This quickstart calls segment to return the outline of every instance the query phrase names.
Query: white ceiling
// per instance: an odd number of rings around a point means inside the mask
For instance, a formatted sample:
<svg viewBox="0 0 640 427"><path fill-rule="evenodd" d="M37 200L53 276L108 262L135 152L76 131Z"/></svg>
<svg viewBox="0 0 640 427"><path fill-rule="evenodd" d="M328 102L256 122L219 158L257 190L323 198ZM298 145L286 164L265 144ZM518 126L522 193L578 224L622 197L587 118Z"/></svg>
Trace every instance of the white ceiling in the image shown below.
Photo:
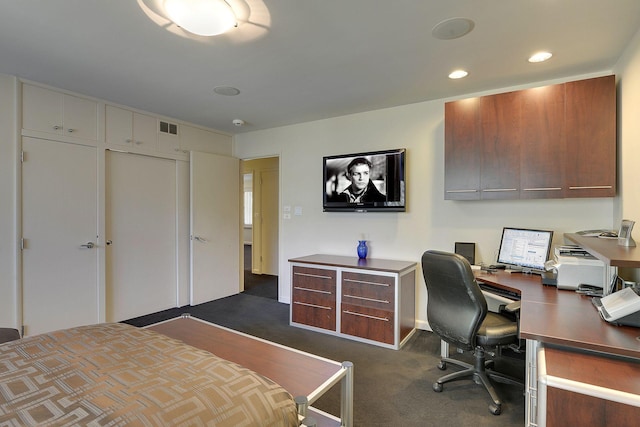
<svg viewBox="0 0 640 427"><path fill-rule="evenodd" d="M640 0L228 0L239 16L239 26L227 34L211 38L190 37L174 26L158 25L157 0L0 0L0 72L231 133L251 131L371 110L530 83L610 70L640 26ZM475 22L474 31L456 40L438 40L431 35L433 26L451 17L467 17ZM549 62L530 65L526 57L543 48L555 53ZM234 97L213 94L214 86L234 86L242 92ZM469 76L456 82L446 77L455 68L467 68ZM247 124L240 128L233 125L232 119L243 119Z"/></svg>

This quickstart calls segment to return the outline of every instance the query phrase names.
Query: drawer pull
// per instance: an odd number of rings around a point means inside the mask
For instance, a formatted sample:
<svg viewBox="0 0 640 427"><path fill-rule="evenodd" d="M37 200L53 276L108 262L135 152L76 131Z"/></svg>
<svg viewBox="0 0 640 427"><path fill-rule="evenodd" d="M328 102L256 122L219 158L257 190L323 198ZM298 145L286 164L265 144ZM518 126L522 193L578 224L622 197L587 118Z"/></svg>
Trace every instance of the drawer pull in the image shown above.
<svg viewBox="0 0 640 427"><path fill-rule="evenodd" d="M296 286L295 285L294 289L299 290L313 292L332 295L330 294L333 294L329 291L326 291L308 288Z"/></svg>
<svg viewBox="0 0 640 427"><path fill-rule="evenodd" d="M387 300L382 300L371 298L357 296L345 294L346 295L342 295L346 298L349 298L363 300L374 302L381 303L389 304L390 302Z"/></svg>
<svg viewBox="0 0 640 427"><path fill-rule="evenodd" d="M517 189L515 188L497 188L493 189L485 189L481 190L484 192L506 192L517 191Z"/></svg>
<svg viewBox="0 0 640 427"><path fill-rule="evenodd" d="M376 320L384 321L388 322L390 320L389 319L385 317L385 318L358 313L347 310L344 311L344 313L347 314L363 317L364 317Z"/></svg>
<svg viewBox="0 0 640 427"><path fill-rule="evenodd" d="M613 187L610 185L601 185L597 186L570 186L569 189L572 190L591 189L610 189Z"/></svg>
<svg viewBox="0 0 640 427"><path fill-rule="evenodd" d="M472 189L460 189L458 190L446 190L446 193L474 193L478 192L478 190Z"/></svg>
<svg viewBox="0 0 640 427"><path fill-rule="evenodd" d="M383 283L372 282L357 280L345 278L344 281L347 282L357 283L373 285L380 286L389 287L390 285L391 284Z"/></svg>
<svg viewBox="0 0 640 427"><path fill-rule="evenodd" d="M563 189L559 187L549 187L545 188L543 187L541 188L524 188L523 191L559 191Z"/></svg>
<svg viewBox="0 0 640 427"><path fill-rule="evenodd" d="M317 278L324 279L332 279L332 277L330 276L318 275L306 273L303 273L295 272L294 275Z"/></svg>
<svg viewBox="0 0 640 427"><path fill-rule="evenodd" d="M300 302L295 301L294 304L306 306L310 307L323 309L328 310L332 310L332 307L323 306L312 304Z"/></svg>

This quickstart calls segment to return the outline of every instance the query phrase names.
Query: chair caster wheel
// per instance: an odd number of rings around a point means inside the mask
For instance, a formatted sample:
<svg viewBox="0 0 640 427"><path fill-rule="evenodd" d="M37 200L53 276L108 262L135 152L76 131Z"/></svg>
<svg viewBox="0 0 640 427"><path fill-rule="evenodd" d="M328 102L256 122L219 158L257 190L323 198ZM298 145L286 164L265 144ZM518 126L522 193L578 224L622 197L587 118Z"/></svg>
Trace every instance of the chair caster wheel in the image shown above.
<svg viewBox="0 0 640 427"><path fill-rule="evenodd" d="M433 390L436 392L442 392L443 388L443 385L437 382L433 384Z"/></svg>
<svg viewBox="0 0 640 427"><path fill-rule="evenodd" d="M440 361L438 365L437 364L438 369L443 370L445 370L447 366L445 361Z"/></svg>
<svg viewBox="0 0 640 427"><path fill-rule="evenodd" d="M500 415L501 413L501 405L497 405L492 403L492 404L489 405L489 411L494 415Z"/></svg>

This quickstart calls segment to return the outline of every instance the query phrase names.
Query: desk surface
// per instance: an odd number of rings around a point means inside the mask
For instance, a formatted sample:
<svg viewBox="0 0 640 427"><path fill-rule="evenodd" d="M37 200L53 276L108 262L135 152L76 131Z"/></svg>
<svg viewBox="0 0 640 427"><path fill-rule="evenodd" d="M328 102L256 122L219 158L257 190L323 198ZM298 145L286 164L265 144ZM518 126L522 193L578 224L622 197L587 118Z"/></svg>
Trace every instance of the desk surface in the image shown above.
<svg viewBox="0 0 640 427"><path fill-rule="evenodd" d="M640 359L640 329L626 326L614 326L601 319L591 301L590 297L586 297L569 290L559 290L554 287L542 285L540 276L527 274L502 272L489 273L484 271L477 271L476 276L477 280L521 293L520 332L522 338L536 340L545 343L635 358Z"/></svg>

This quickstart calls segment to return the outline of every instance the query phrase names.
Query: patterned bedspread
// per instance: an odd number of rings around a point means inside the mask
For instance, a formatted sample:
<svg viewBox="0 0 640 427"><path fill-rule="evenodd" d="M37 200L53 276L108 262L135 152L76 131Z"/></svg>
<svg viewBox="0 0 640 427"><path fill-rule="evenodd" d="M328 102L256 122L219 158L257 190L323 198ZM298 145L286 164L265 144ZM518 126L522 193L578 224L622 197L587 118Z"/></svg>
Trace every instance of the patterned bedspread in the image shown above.
<svg viewBox="0 0 640 427"><path fill-rule="evenodd" d="M155 332L122 324L101 324L75 328L34 336L0 345L0 426L44 425L59 426L75 425L90 426L185 426L204 425L227 426L295 426L298 421L294 402L290 394L270 380L238 365Z"/></svg>

